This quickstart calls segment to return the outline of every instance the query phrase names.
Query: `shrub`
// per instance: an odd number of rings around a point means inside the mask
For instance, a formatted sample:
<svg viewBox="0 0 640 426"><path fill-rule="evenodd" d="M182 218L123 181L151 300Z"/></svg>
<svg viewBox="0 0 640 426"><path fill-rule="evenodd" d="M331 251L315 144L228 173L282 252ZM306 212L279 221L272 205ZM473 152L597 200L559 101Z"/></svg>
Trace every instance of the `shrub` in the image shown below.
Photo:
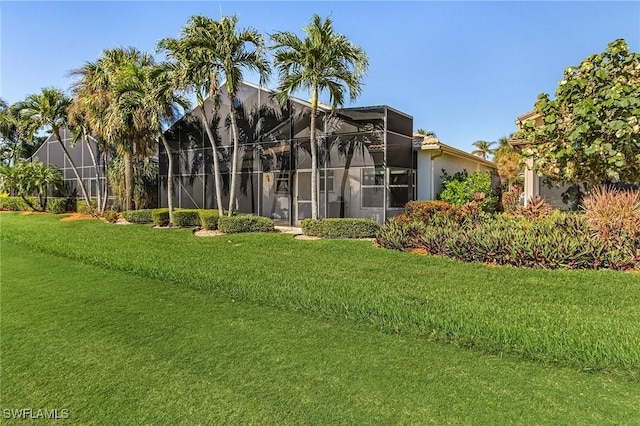
<svg viewBox="0 0 640 426"><path fill-rule="evenodd" d="M444 188L440 195L440 199L457 206L461 206L469 202L473 201L477 198L476 193L483 193L485 197L482 206L483 211L487 212L491 212L495 211L497 203L497 198L493 193L493 187L492 178L489 173L475 172L467 177L456 178L452 179L443 174Z"/></svg>
<svg viewBox="0 0 640 426"><path fill-rule="evenodd" d="M89 215L93 215L97 209L98 208L96 200L91 199L89 204L84 200L78 200L76 204L76 211L81 214Z"/></svg>
<svg viewBox="0 0 640 426"><path fill-rule="evenodd" d="M225 233L261 232L271 232L275 231L274 221L265 217L249 215L239 215L230 217L224 216L219 218L218 223L218 229Z"/></svg>
<svg viewBox="0 0 640 426"><path fill-rule="evenodd" d="M169 225L169 212L168 208L161 208L157 209L154 209L150 212L152 212L152 218L153 222L156 226L160 226L164 227Z"/></svg>
<svg viewBox="0 0 640 426"><path fill-rule="evenodd" d="M459 220L461 216L460 208L442 200L421 201L410 201L405 206L406 215L410 221L417 221L426 224L431 223L439 217L443 217L455 220Z"/></svg>
<svg viewBox="0 0 640 426"><path fill-rule="evenodd" d="M51 197L47 199L47 210L52 213L57 214L64 213L70 210L69 207L69 201L67 198L57 197Z"/></svg>
<svg viewBox="0 0 640 426"><path fill-rule="evenodd" d="M621 242L626 239L637 241L640 236L640 190L619 190L615 188L607 188L603 186L594 188L589 195L583 199L583 207L585 211L587 222L601 240L609 242Z"/></svg>
<svg viewBox="0 0 640 426"><path fill-rule="evenodd" d="M305 235L315 236L327 238L374 238L380 229L380 224L376 221L372 219L358 218L327 218L325 219L304 219L301 224L302 229Z"/></svg>
<svg viewBox="0 0 640 426"><path fill-rule="evenodd" d="M521 216L529 220L533 220L542 217L547 217L553 212L553 208L541 197L538 195L528 199L525 206L518 205L515 210L516 215Z"/></svg>
<svg viewBox="0 0 640 426"><path fill-rule="evenodd" d="M122 213L124 219L131 223L140 224L152 223L153 221L152 214L152 210L148 209L142 209L140 210L129 210Z"/></svg>
<svg viewBox="0 0 640 426"><path fill-rule="evenodd" d="M513 191L502 192L502 204L503 212L510 215L514 215L519 204L520 195L520 191L513 190Z"/></svg>
<svg viewBox="0 0 640 426"><path fill-rule="evenodd" d="M108 210L103 213L103 215L104 219L108 221L110 223L116 223L119 217L119 213L113 210Z"/></svg>
<svg viewBox="0 0 640 426"><path fill-rule="evenodd" d="M21 197L17 196L2 196L0 199L0 210L7 211L23 211L30 210L27 205ZM33 196L33 203L38 203L37 199Z"/></svg>
<svg viewBox="0 0 640 426"><path fill-rule="evenodd" d="M383 247L398 250L408 250L417 246L419 235L425 230L426 226L423 222L416 221L412 222L401 216L389 219L383 227L378 232L376 236L376 243Z"/></svg>
<svg viewBox="0 0 640 426"><path fill-rule="evenodd" d="M218 229L219 214L218 210L205 210L203 209L198 211L200 221L200 225L203 229L210 230L214 230Z"/></svg>
<svg viewBox="0 0 640 426"><path fill-rule="evenodd" d="M200 226L199 210L193 209L177 209L173 211L173 225L178 226L185 227Z"/></svg>
<svg viewBox="0 0 640 426"><path fill-rule="evenodd" d="M592 236L585 217L576 214L570 215L557 212L547 217L531 221L524 218L510 218L494 217L488 221L484 221L472 227L463 227L452 221L436 225L424 225L418 226L416 222L405 223L389 221L378 235L377 241L381 246L401 250L405 250L416 247L424 249L427 253L455 258L459 260L534 268L599 269L603 268L621 270L631 269L640 264L640 246L629 239L613 244Z"/></svg>

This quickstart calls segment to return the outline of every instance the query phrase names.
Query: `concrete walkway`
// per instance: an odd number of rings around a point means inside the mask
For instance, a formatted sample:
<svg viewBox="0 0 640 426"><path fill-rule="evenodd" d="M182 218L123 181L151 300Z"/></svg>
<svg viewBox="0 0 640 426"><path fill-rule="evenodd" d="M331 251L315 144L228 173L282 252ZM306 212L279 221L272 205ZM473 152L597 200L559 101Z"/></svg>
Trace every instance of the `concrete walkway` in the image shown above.
<svg viewBox="0 0 640 426"><path fill-rule="evenodd" d="M295 235L302 235L303 233L301 228L300 227L280 226L275 226L275 229L280 232L283 233Z"/></svg>

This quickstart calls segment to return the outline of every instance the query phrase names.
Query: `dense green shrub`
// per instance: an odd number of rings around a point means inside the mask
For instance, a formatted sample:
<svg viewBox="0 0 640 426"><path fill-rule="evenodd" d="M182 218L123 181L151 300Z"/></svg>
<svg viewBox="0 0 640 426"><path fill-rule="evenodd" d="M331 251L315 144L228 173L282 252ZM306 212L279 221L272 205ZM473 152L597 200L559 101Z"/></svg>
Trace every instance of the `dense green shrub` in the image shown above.
<svg viewBox="0 0 640 426"><path fill-rule="evenodd" d="M148 209L142 209L140 210L129 210L122 213L124 219L131 223L140 224L153 223L152 210Z"/></svg>
<svg viewBox="0 0 640 426"><path fill-rule="evenodd" d="M98 207L97 202L96 200L92 199L91 199L89 204L84 200L78 200L76 204L76 211L81 214L91 215L94 214Z"/></svg>
<svg viewBox="0 0 640 426"><path fill-rule="evenodd" d="M177 209L173 211L173 225L183 227L188 227L199 226L200 222L199 211L196 209Z"/></svg>
<svg viewBox="0 0 640 426"><path fill-rule="evenodd" d="M110 223L116 223L119 217L119 213L113 210L108 210L103 213L103 215L104 219L108 221Z"/></svg>
<svg viewBox="0 0 640 426"><path fill-rule="evenodd" d="M447 178L446 173L443 177L443 190L440 194L439 198L453 205L460 206L473 201L477 198L477 194L484 194L484 199L482 205L482 210L486 212L491 212L495 211L497 203L497 198L493 192L492 176L488 173L479 172L475 172L467 177L455 178Z"/></svg>
<svg viewBox="0 0 640 426"><path fill-rule="evenodd" d="M315 236L327 238L374 238L380 229L379 223L373 219L357 218L327 218L325 219L304 219L301 224L302 229L305 235Z"/></svg>
<svg viewBox="0 0 640 426"><path fill-rule="evenodd" d="M153 223L157 226L168 226L169 224L169 209L167 208L157 208L159 209L154 209L150 212L152 212L152 217Z"/></svg>
<svg viewBox="0 0 640 426"><path fill-rule="evenodd" d="M69 199L61 197L49 197L47 200L47 209L49 212L57 214L64 213L71 210L69 207Z"/></svg>
<svg viewBox="0 0 640 426"><path fill-rule="evenodd" d="M439 217L444 217L458 221L462 215L460 208L442 200L431 200L427 201L419 200L414 201L409 201L405 206L406 215L410 221L417 221L426 224L430 224Z"/></svg>
<svg viewBox="0 0 640 426"><path fill-rule="evenodd" d="M435 226L420 226L415 222L389 222L378 235L377 242L384 247L402 250L417 248L423 249L428 253L462 260L520 267L554 269L558 268L577 269L607 269L624 270L631 269L640 264L640 246L629 240L615 244L594 237L583 216L557 213L548 217L531 221L521 218L512 218L494 217L491 221L482 222L472 227L464 227L453 221Z"/></svg>
<svg viewBox="0 0 640 426"><path fill-rule="evenodd" d="M7 211L24 211L31 210L25 202L20 196L0 196L0 210ZM34 206L38 206L40 201L35 197L27 197L30 198Z"/></svg>
<svg viewBox="0 0 640 426"><path fill-rule="evenodd" d="M214 230L218 229L219 214L218 210L206 210L202 209L198 211L200 221L200 225L203 229L210 230Z"/></svg>
<svg viewBox="0 0 640 426"><path fill-rule="evenodd" d="M271 232L275 231L274 221L263 216L243 215L229 217L225 216L219 218L218 223L218 229L225 233L263 232Z"/></svg>

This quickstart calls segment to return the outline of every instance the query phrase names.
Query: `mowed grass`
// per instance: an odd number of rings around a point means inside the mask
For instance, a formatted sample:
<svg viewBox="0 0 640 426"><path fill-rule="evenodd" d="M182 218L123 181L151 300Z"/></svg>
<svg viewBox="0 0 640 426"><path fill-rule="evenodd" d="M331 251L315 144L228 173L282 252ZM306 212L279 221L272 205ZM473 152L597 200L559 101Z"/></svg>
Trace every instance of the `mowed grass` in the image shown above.
<svg viewBox="0 0 640 426"><path fill-rule="evenodd" d="M246 302L233 302L229 298L182 288L169 281L147 278L85 264L4 241L1 248L1 409L39 408L68 410L70 423L81 424L509 424L633 424L640 421L640 389L635 381L598 374L587 374L567 368L542 366L538 363L474 352L417 338L377 332L367 325L339 319L330 320Z"/></svg>
<svg viewBox="0 0 640 426"><path fill-rule="evenodd" d="M369 242L341 240L299 241L288 235L228 235L210 238L195 238L189 229L176 230L154 229L148 226L117 226L95 221L61 222L57 216L3 214L0 235L3 240L110 269L173 282L184 287L253 303L330 319L345 319L396 334L418 335L432 341L446 342L492 354L507 353L548 364L565 365L590 371L602 370L639 379L640 364L640 275L615 272L518 270L514 268L497 268L375 248Z"/></svg>

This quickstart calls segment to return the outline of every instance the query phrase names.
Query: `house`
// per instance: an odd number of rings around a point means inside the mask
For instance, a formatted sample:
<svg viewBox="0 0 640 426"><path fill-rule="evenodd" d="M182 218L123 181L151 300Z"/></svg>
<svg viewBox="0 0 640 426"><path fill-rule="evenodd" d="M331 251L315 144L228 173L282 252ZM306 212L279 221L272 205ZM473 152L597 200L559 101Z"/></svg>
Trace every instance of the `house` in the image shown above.
<svg viewBox="0 0 640 426"><path fill-rule="evenodd" d="M328 105L319 104L316 120L316 134L318 145L318 198L319 216L325 218L335 217L372 218L380 222L404 212L406 202L416 199L435 199L441 189L442 169L451 174L465 170L469 172L496 170L493 163L442 143L434 138L423 140L413 133L413 120L411 116L385 105L339 109L333 112ZM302 220L311 216L311 163L309 129L311 104L291 96L284 105L275 99L274 91L243 81L234 102L238 126L239 152L236 211L269 217L280 225L299 225ZM196 107L165 131L174 161L174 207L217 209L211 144L202 124L202 108ZM233 149L230 125L228 100L223 87L218 107L211 113L211 99L204 103L217 150L222 184L222 203L225 210L229 204L231 160ZM95 197L98 179L87 144L81 140L71 148L72 134L64 128L62 137L78 168L91 196ZM76 179L53 135L33 156L44 162L55 165L63 171L65 182L72 191L77 185ZM167 193L168 157L163 144L158 142L158 205L165 208L168 204ZM103 177L104 163L98 163ZM90 141L94 151L96 141Z"/></svg>
<svg viewBox="0 0 640 426"><path fill-rule="evenodd" d="M442 189L442 170L451 175L465 170L470 174L474 172L492 172L496 170L496 165L492 162L445 144L435 137L414 134L414 147L416 152L417 172L417 183L416 200L435 200Z"/></svg>
<svg viewBox="0 0 640 426"><path fill-rule="evenodd" d="M316 133L318 144L318 203L320 217L372 218L380 222L403 212L404 203L414 198L414 177L412 138L413 117L385 105L339 109L333 113L327 106L319 105L316 121ZM279 224L299 225L302 220L311 216L311 162L309 132L311 105L307 102L292 97L283 105L277 102L271 90L245 82L241 86L234 105L239 131L239 173L236 208L238 212L255 214L271 218ZM216 202L211 145L202 125L202 110L197 107L167 130L166 134L174 157L175 192L173 205L184 208L216 208ZM226 93L222 93L220 106L209 117L218 152L223 188L222 200L224 209L228 207L232 148L229 109ZM165 148L159 144L159 194L161 207L168 205L166 188L168 163ZM204 106L206 111L210 111L211 104L209 99Z"/></svg>

